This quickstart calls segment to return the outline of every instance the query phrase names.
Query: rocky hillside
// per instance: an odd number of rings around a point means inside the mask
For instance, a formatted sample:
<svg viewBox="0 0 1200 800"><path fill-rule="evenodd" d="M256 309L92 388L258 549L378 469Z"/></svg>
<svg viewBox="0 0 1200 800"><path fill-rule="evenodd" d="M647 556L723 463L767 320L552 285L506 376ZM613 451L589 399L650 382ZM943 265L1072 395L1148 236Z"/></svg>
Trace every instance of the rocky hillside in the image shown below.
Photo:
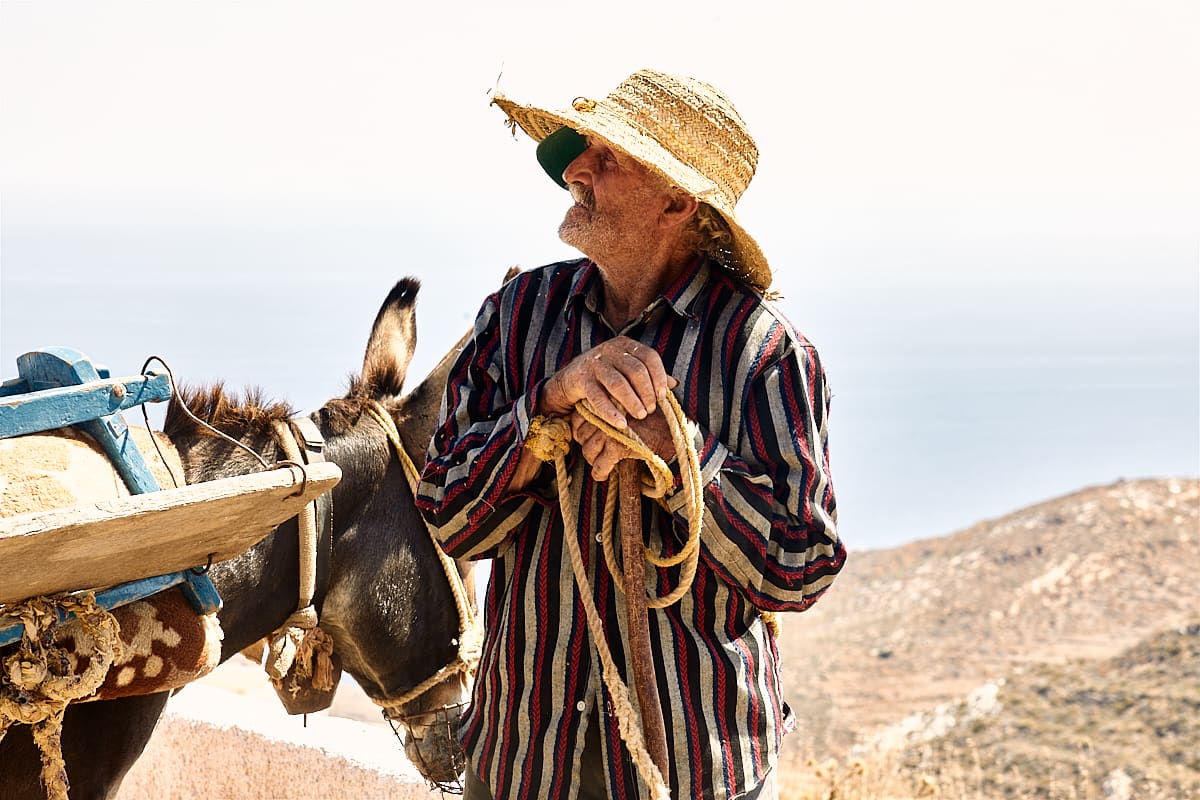
<svg viewBox="0 0 1200 800"><path fill-rule="evenodd" d="M1200 480L1145 480L1086 489L944 537L889 550L854 552L830 593L806 614L785 616L782 641L786 695L800 717L800 728L787 738L780 774L783 800L875 800L926 797L965 799L1175 800L1200 797L1200 579ZM349 734L283 716L257 669L239 677L232 661L205 681L232 681L229 708L192 686L172 702L177 705L196 694L194 714L170 718L122 790L122 797L197 795L274 797L282 771L304 776L288 785L297 797L437 797L414 777L401 773L399 750L387 729L371 731L346 753L332 747L351 743ZM255 731L248 720L291 724L289 731ZM255 691L267 693L262 710L250 702Z"/></svg>
<svg viewBox="0 0 1200 800"><path fill-rule="evenodd" d="M922 541L890 550L853 552L830 593L806 614L786 617L782 641L786 693L802 722L785 749L785 769L799 769L806 759L848 755L853 747L896 748L910 741L904 725L944 704L973 703L978 718L1007 693L1030 691L1028 681L1043 681L1045 692L1032 691L1050 708L1059 708L1083 678L1064 665L1080 658L1115 675L1122 658L1138 660L1139 648L1160 648L1153 634L1182 629L1196 619L1200 598L1200 480L1165 479L1118 482L1042 503L944 538ZM1187 707L1166 696L1166 716L1182 714ZM1196 675L1196 662L1183 656L1173 668ZM1091 705L1117 717L1122 703ZM1142 665L1140 675L1153 683L1153 669Z"/></svg>
<svg viewBox="0 0 1200 800"><path fill-rule="evenodd" d="M1117 800L1200 797L1200 618L1191 623L1152 635L1114 658L1020 667L1007 679L989 685L985 703L977 696L963 702L945 705L909 720L900 758L909 775L930 777L940 786L962 785L966 792L988 797L1049 796L1054 787Z"/></svg>

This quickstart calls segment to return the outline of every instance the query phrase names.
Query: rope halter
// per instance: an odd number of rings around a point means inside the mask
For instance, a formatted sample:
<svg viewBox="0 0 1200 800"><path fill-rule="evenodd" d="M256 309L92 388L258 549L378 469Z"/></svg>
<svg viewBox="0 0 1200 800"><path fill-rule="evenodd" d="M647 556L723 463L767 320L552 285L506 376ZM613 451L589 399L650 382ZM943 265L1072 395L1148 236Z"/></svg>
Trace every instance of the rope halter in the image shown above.
<svg viewBox="0 0 1200 800"><path fill-rule="evenodd" d="M383 709L383 715L399 738L398 724L406 730L407 737L401 739L411 760L433 788L439 789L444 793L463 794L463 787L457 778L466 767L466 758L457 742L456 720L463 704L448 705L411 714L406 713L406 707L423 695L457 677L466 686L473 680L481 657L483 641L482 625L472 606L472 595L464 583L456 562L445 553L432 530L425 526L453 595L459 622L457 637L452 642L458 647L455 659L401 696L385 700L371 699ZM394 421L386 409L379 402L373 402L365 410L384 430L403 468L414 499L417 494L420 472L406 450ZM444 754L449 762L441 764L428 764L419 743L426 734L453 750ZM450 771L454 773L453 781L447 777Z"/></svg>

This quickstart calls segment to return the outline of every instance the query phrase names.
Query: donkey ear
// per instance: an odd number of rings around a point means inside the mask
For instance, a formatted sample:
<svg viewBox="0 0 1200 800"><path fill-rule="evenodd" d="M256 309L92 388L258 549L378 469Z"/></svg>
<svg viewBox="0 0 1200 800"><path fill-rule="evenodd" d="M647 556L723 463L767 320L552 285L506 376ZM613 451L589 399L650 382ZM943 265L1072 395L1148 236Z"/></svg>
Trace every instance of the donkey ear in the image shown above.
<svg viewBox="0 0 1200 800"><path fill-rule="evenodd" d="M415 313L416 297L421 284L417 279L409 277L397 282L382 305L374 322L364 357L361 380L375 398L400 395L405 377L416 346L416 324Z"/></svg>

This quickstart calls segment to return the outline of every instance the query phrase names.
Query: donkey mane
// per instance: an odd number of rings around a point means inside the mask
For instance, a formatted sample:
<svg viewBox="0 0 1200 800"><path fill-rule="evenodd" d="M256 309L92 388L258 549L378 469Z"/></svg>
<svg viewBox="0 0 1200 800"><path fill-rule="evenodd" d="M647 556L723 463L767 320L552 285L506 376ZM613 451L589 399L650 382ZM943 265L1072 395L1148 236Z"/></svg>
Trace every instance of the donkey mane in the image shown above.
<svg viewBox="0 0 1200 800"><path fill-rule="evenodd" d="M184 412L181 406L185 405L198 418L219 429L230 429L267 436L271 435L274 423L287 420L297 413L287 402L267 400L263 391L257 387L247 387L243 397L226 389L222 382L205 386L181 386L169 405L162 429L169 438L216 435ZM353 376L346 396L328 401L321 411L323 420L334 434L345 434L355 426L377 393L377 385L399 385L404 376L389 374L367 380Z"/></svg>
<svg viewBox="0 0 1200 800"><path fill-rule="evenodd" d="M349 431L357 422L379 395L387 393L380 391L380 387L401 386L405 376L394 368L389 366L384 374L372 376L366 379L356 376L351 376L349 388L345 396L328 401L321 411L322 418L334 434L343 434Z"/></svg>
<svg viewBox="0 0 1200 800"><path fill-rule="evenodd" d="M186 406L195 416L217 428L232 428L250 433L270 435L274 422L287 420L296 412L285 402L267 400L262 390L256 387L246 388L244 398L226 390L222 381L211 385L195 387L180 387L176 397L169 403L162 430L169 437L213 436L212 432L184 412L182 407Z"/></svg>

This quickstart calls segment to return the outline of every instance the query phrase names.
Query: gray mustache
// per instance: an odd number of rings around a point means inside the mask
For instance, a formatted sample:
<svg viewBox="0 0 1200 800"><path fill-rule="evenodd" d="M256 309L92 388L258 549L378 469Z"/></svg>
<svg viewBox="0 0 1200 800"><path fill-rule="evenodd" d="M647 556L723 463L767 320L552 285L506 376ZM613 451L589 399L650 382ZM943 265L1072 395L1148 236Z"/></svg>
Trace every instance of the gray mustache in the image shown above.
<svg viewBox="0 0 1200 800"><path fill-rule="evenodd" d="M568 188L573 200L580 205L584 206L588 210L594 210L595 204L594 192L589 188L579 183L569 183Z"/></svg>

